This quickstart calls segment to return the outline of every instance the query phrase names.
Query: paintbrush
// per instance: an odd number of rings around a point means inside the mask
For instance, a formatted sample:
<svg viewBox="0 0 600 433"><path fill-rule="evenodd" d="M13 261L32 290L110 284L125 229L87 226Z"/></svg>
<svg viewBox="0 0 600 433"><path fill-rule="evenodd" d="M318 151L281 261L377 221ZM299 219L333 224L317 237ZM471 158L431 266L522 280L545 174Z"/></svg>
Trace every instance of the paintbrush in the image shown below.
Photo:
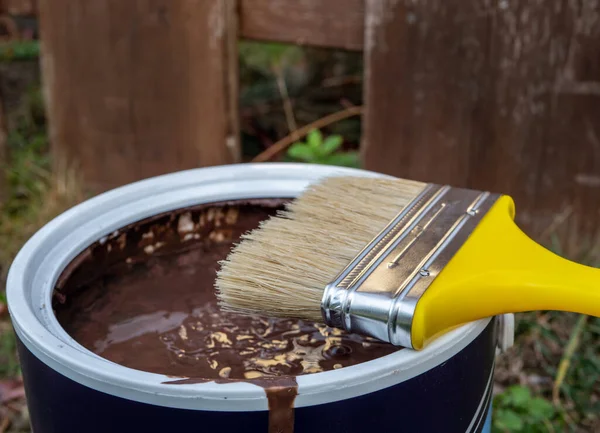
<svg viewBox="0 0 600 433"><path fill-rule="evenodd" d="M465 323L502 314L538 310L560 310L600 316L600 270L569 261L549 251L528 237L514 222L515 211L513 199L506 195L391 178L331 177L310 186L282 211L245 235L221 264L215 285L222 309L239 313L304 319L376 338L394 345L420 350L436 337Z"/></svg>

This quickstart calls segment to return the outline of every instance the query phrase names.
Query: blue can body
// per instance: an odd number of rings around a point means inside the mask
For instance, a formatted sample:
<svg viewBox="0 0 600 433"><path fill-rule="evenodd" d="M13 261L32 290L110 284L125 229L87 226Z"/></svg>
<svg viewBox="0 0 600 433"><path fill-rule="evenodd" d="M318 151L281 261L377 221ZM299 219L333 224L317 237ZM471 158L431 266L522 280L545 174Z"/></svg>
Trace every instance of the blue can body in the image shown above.
<svg viewBox="0 0 600 433"><path fill-rule="evenodd" d="M436 433L489 432L489 424L495 351L496 321L492 320L479 336L461 351L444 363L414 378L381 390L346 400L295 409L295 433L358 433L374 431L381 432L411 432ZM21 342L19 350L34 433L143 433L178 431L237 433L241 431L263 433L268 432L268 415L267 411L231 412L207 411L172 408L133 401L89 388L58 373L35 357Z"/></svg>

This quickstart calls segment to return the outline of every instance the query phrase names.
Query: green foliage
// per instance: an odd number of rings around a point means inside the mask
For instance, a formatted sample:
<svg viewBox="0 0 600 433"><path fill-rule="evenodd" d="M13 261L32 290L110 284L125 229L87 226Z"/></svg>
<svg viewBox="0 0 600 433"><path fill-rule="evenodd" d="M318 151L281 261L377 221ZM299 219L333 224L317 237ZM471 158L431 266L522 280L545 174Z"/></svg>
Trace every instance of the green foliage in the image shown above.
<svg viewBox="0 0 600 433"><path fill-rule="evenodd" d="M40 88L36 87L27 91L21 101L21 105L13 112L9 123L12 127L7 136L7 145L9 149L9 162L0 166L0 175L5 177L6 187L4 199L0 204L0 316L6 315L6 296L2 290L9 265L16 251L21 247L29 227L29 222L38 210L48 206L44 199L50 174L50 162L48 156L48 142L45 132L45 113ZM0 320L0 375L13 375L19 370L16 358L14 334L8 323Z"/></svg>
<svg viewBox="0 0 600 433"><path fill-rule="evenodd" d="M40 210L53 207L46 201L50 174L50 162L48 154L48 141L45 131L45 121L44 108L40 88L38 87L28 91L15 115L12 126L7 137L7 144L9 148L9 164L0 167L0 175L5 176L7 185L6 192L6 200L0 204L0 315L4 315L2 319L6 318L6 311L2 312L6 304L6 296L1 286L13 256L22 245L25 239L33 230L31 221L35 219ZM0 320L0 377L13 377L19 374L19 368L16 352L16 342L14 332L7 320Z"/></svg>
<svg viewBox="0 0 600 433"><path fill-rule="evenodd" d="M249 41L242 41L239 45L239 54L240 60L245 66L261 72L267 75L271 75L275 68L279 68L287 64L292 64L300 60L304 55L302 48L300 46L280 43L269 43Z"/></svg>
<svg viewBox="0 0 600 433"><path fill-rule="evenodd" d="M537 393L548 397L554 394L556 400L554 416L543 422L549 427L540 431L569 432L596 432L600 430L600 318L592 317L584 318L578 314L554 311L518 313L516 332L516 352L511 356L523 360L523 369L519 374L523 377L532 376L537 378ZM598 266L599 249L597 244L590 246L584 245L567 253L558 236L554 232L550 237L547 247L557 254L590 266ZM572 348L573 340L577 339L577 344Z"/></svg>
<svg viewBox="0 0 600 433"><path fill-rule="evenodd" d="M45 191L49 175L49 160L48 156L40 151L46 144L45 137L37 137L32 140L31 146L20 148L11 154L11 165L5 168L5 173L11 194L4 207L3 211L10 215L14 215L21 214L28 206L31 201L39 199Z"/></svg>
<svg viewBox="0 0 600 433"><path fill-rule="evenodd" d="M36 225L38 216L40 212L52 209L54 205L47 197L51 173L48 146L48 141L45 131L45 118L41 93L39 87L29 91L23 100L12 122L12 127L7 136L7 144L9 148L9 162L5 165L0 165L0 175L4 176L6 184L5 199L0 205L0 284L2 284L12 258Z"/></svg>
<svg viewBox="0 0 600 433"><path fill-rule="evenodd" d="M331 135L325 138L319 130L313 130L307 136L305 142L296 142L288 149L287 156L294 160L310 163L352 167L359 167L359 157L358 152L339 152L343 142L343 138L339 135Z"/></svg>
<svg viewBox="0 0 600 433"><path fill-rule="evenodd" d="M300 89L292 71L296 65L302 64L305 55L304 48L294 45L268 42L242 41L239 44L240 94L240 105L244 107L253 106L258 103L266 103L281 99L281 93L276 80L278 76L284 76L289 96L293 97Z"/></svg>
<svg viewBox="0 0 600 433"><path fill-rule="evenodd" d="M16 338L13 330L9 323L0 320L0 379L4 377L12 377L19 374L20 370L16 353ZM0 315L6 315L6 295L4 292L0 292Z"/></svg>
<svg viewBox="0 0 600 433"><path fill-rule="evenodd" d="M540 433L548 431L546 425L557 414L552 404L543 398L533 396L528 388L516 385L506 389L504 393L500 394L496 397L494 402L495 408L493 419L493 431L496 433L502 433L506 432L515 433Z"/></svg>
<svg viewBox="0 0 600 433"><path fill-rule="evenodd" d="M45 120L43 103L40 89L36 88L29 91L24 100L24 108L16 120L16 125L8 134L7 141L10 152L10 164L0 168L5 176L8 186L9 195L2 209L4 216L18 216L26 211L32 202L40 201L45 190L50 174L50 161L48 153L48 140L45 129Z"/></svg>
<svg viewBox="0 0 600 433"><path fill-rule="evenodd" d="M8 324L4 323L2 325L2 329L0 329L0 378L5 377L12 377L16 376L21 372L16 354L16 340L14 332Z"/></svg>
<svg viewBox="0 0 600 433"><path fill-rule="evenodd" d="M22 41L16 40L14 41L6 42L0 44L0 61L5 62L31 60L38 58L40 54L40 46L39 41L34 40L28 41Z"/></svg>

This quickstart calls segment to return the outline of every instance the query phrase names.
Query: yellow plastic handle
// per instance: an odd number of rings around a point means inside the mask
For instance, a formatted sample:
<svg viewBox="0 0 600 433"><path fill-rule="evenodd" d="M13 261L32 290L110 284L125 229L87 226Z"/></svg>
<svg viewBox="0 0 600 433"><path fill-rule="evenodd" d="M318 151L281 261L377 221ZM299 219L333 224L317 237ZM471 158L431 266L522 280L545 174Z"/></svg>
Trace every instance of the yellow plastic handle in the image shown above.
<svg viewBox="0 0 600 433"><path fill-rule="evenodd" d="M460 249L432 283L417 304L411 332L413 345L418 351L439 335L468 322L505 313L521 312L539 310L558 310L600 316L600 270L567 260L551 252L535 242L522 232L514 222L514 202L509 196L501 196Z"/></svg>

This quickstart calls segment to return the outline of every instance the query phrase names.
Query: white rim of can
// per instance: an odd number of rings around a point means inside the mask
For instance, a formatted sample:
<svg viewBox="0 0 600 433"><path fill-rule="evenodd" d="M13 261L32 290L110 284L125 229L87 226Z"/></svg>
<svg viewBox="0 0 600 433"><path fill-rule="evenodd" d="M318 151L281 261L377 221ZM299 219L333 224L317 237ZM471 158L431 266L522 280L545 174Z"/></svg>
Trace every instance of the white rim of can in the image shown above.
<svg viewBox="0 0 600 433"><path fill-rule="evenodd" d="M66 333L55 318L51 306L51 297L56 280L67 265L83 250L101 238L127 225L157 214L199 204L238 199L295 197L308 185L323 177L345 175L379 177L384 175L363 170L320 165L287 163L262 163L258 164L237 164L189 170L147 179L112 190L84 202L61 214L38 231L23 247L12 264L7 281L8 306L16 333L33 355L59 373L85 386L113 395L141 402L169 407L216 411L248 411L267 410L268 404L264 390L253 384L241 382L218 384L212 382L181 385L165 384L171 377L127 368L102 358L81 346ZM297 377L298 392L294 407L311 406L364 395L405 381L441 364L463 349L481 333L491 319L484 319L463 326L439 338L423 351L417 352L405 349L371 361L341 369Z"/></svg>

